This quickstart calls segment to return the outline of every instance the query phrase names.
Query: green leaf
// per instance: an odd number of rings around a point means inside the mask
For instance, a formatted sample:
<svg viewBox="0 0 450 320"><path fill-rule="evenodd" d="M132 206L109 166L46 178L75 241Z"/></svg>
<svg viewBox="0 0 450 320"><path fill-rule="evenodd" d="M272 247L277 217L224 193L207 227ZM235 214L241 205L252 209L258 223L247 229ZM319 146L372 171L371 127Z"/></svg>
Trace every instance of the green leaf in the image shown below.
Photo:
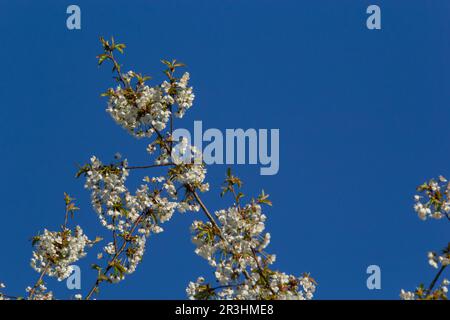
<svg viewBox="0 0 450 320"><path fill-rule="evenodd" d="M170 68L172 66L171 62L167 61L168 60L161 59L161 62L166 65Z"/></svg>
<svg viewBox="0 0 450 320"><path fill-rule="evenodd" d="M115 47L119 52L123 54L123 49L126 47L125 44L116 44Z"/></svg>
<svg viewBox="0 0 450 320"><path fill-rule="evenodd" d="M91 268L99 271L100 273L102 269L98 264L97 266L97 264L93 264L92 263Z"/></svg>
<svg viewBox="0 0 450 320"><path fill-rule="evenodd" d="M98 56L97 55L98 61L98 65L101 65L108 57L108 55L106 54L102 54Z"/></svg>
<svg viewBox="0 0 450 320"><path fill-rule="evenodd" d="M105 275L103 273L99 273L98 278L99 281L109 281L109 278Z"/></svg>
<svg viewBox="0 0 450 320"><path fill-rule="evenodd" d="M38 236L34 236L32 239L32 246L36 245L38 241L39 242L40 241L40 237Z"/></svg>
<svg viewBox="0 0 450 320"><path fill-rule="evenodd" d="M98 236L95 238L96 239L91 242L94 244L95 244L103 240L104 239Z"/></svg>
<svg viewBox="0 0 450 320"><path fill-rule="evenodd" d="M268 199L269 195L267 193L266 195L263 189L262 192L260 196L258 198L258 203L262 204L266 204L270 206L272 206L272 202L269 200Z"/></svg>

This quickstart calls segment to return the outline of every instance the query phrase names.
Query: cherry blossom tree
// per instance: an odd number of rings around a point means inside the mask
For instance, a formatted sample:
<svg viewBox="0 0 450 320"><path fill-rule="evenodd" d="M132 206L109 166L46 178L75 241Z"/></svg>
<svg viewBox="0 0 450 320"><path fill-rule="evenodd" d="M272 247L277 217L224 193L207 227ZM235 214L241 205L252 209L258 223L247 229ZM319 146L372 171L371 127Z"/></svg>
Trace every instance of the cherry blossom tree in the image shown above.
<svg viewBox="0 0 450 320"><path fill-rule="evenodd" d="M153 163L140 166L132 166L117 153L113 162L106 164L95 156L77 172L77 177L85 177L85 188L90 191L92 206L102 226L106 229L108 239L96 238L90 241L79 226L70 227L68 223L78 209L70 196L65 194L65 212L64 221L60 231L45 231L33 238L34 249L30 264L40 275L34 285L26 289L27 295L23 298L33 300L48 300L56 298L45 286L45 277L53 277L64 281L73 271L72 265L87 255L87 250L102 245L101 251L96 254L96 262L93 267L97 273L96 281L84 296L76 295L76 299L91 299L98 294L102 285L120 282L135 271L141 261L152 236L164 231L163 225L177 213L194 212L196 219L191 225L192 237L196 253L207 261L213 270L212 282L208 282L202 276L187 285L186 293L189 299L312 299L316 288L316 281L306 273L299 276L290 275L274 269L275 255L266 251L270 241L270 233L265 231L266 216L262 209L272 205L265 192L245 203L242 191L242 181L228 170L221 196L229 196L232 202L229 207L212 212L201 198L202 193L209 191L209 184L205 182L207 170L202 160L201 151L188 144L187 139L173 140L175 121L179 121L193 105L195 95L189 83L190 75L186 71L179 76L179 70L185 66L176 60L168 61L164 60L166 80L156 85L149 84L149 77L133 71L124 72L115 55L124 51L126 45L101 38L103 51L98 57L99 66L107 62L112 64L116 85L102 95L108 99L106 110L116 123L134 137L149 140L147 151L153 158ZM139 188L133 193L125 186L130 172L151 172L157 168L164 169L165 175L145 175ZM0 293L0 299L15 299L19 298Z"/></svg>
<svg viewBox="0 0 450 320"><path fill-rule="evenodd" d="M120 282L135 271L142 259L151 237L164 231L163 225L178 213L194 212L195 218L191 226L192 238L196 254L204 259L212 269L211 282L201 275L187 285L186 291L188 299L302 299L312 299L317 283L307 272L297 277L272 268L277 256L266 251L272 237L266 230L267 216L262 212L272 205L268 195L263 191L256 197L246 201L242 188L243 182L228 169L220 196L230 198L230 206L212 212L202 199L202 194L209 191L209 184L205 182L207 169L202 159L202 154L184 138L177 142L173 137L176 121L180 121L193 104L195 97L193 89L189 84L190 76L188 72L178 73L185 65L175 60L170 61L164 60L166 80L156 85L149 84L150 77L133 71L123 72L116 55L124 52L125 44L100 38L103 51L98 57L98 64L111 63L116 85L102 94L108 100L106 110L116 123L137 139L148 139L148 145L146 149L154 161L145 165L131 165L117 153L113 161L106 164L93 155L87 164L80 167L76 176L85 178L85 188L90 191L92 206L107 235L107 239L96 237L91 241L79 226L72 223L79 209L70 195L64 194L65 209L63 222L59 231L50 231L46 229L32 239L33 249L30 265L38 274L37 282L25 289L24 297L7 295L4 291L5 285L0 282L0 300L14 299L47 300L57 299L45 284L45 277L53 277L59 280L66 280L73 271L73 265L95 248L101 250L94 255L96 262L91 265L97 274L96 280L85 295L77 294L74 299L92 299L99 294L102 285ZM418 187L419 194L414 197L414 208L420 219L450 219L450 183L441 175L437 180L432 179ZM449 281L442 277L450 261L450 243L440 252L428 252L428 263L438 271L428 286L421 284L413 291L401 290L400 297L407 300L417 299L426 300L447 299ZM132 173L145 172L141 178L143 183L132 193L126 186L128 175ZM163 170L164 174L151 175L152 170Z"/></svg>

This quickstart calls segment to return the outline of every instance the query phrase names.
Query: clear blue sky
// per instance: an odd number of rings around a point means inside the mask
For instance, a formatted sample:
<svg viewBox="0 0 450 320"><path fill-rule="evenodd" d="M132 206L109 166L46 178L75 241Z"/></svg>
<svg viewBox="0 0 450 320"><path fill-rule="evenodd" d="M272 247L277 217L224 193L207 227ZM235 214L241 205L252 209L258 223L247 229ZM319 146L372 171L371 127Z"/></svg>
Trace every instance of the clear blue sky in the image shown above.
<svg viewBox="0 0 450 320"><path fill-rule="evenodd" d="M85 163L93 153L108 161L118 150L135 165L146 163L145 142L135 140L115 124L105 112L105 101L98 95L111 85L109 68L97 68L95 56L99 53L98 36L112 36L128 45L123 62L125 66L161 79L159 58L176 58L188 64L196 94L196 103L185 119L184 126L190 128L194 120L202 120L205 128L280 128L280 172L274 176L259 176L259 166L235 166L234 171L244 180L247 194L255 194L263 187L271 196L274 206L268 212L268 226L273 240L269 249L277 254L277 268L296 275L308 270L319 283L317 298L360 299L397 298L401 288L412 289L421 282L429 283L435 272L426 262L426 251L442 249L448 241L448 225L443 221L422 223L412 210L415 187L427 179L441 174L450 176L449 90L450 78L450 1L316 1L111 1L10 1L0 0L0 65L2 79L0 89L0 137L2 180L0 187L2 226L0 234L0 280L6 283L11 294L23 294L24 288L37 280L37 274L28 266L32 250L29 238L45 227L56 229L63 219L63 191L75 196L81 209L78 222L92 238L102 232L82 180L75 180L76 163ZM185 298L184 289L189 281L212 272L204 260L195 255L189 239L189 225L198 214L176 215L166 227L166 232L150 239L144 262L122 284L102 287L101 298ZM217 196L227 166L209 167L208 180L213 188L204 198L211 209L223 208L230 204ZM365 27L366 7L376 3L382 8L382 31L370 31ZM369 291L366 287L366 267L372 264L380 265L382 272L382 290ZM66 30L66 7L77 3L82 9L82 30ZM81 261L83 293L90 287L96 275L88 267L95 258L93 254ZM49 281L59 298L71 297L63 282Z"/></svg>

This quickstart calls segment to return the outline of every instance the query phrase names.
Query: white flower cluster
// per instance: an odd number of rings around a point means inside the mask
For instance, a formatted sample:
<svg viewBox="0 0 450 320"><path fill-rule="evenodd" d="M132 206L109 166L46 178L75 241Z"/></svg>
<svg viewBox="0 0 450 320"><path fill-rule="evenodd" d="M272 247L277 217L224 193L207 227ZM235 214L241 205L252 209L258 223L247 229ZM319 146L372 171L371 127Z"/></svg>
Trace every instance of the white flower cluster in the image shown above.
<svg viewBox="0 0 450 320"><path fill-rule="evenodd" d="M190 185L191 187L198 188L203 192L209 191L209 184L207 183L203 184L206 174L206 170L203 164L188 164L186 165L179 165L180 170L174 177L174 181L178 182L185 185Z"/></svg>
<svg viewBox="0 0 450 320"><path fill-rule="evenodd" d="M110 276L111 281L116 282L124 279L124 273L130 273L134 272L143 255L145 249L146 239L151 233L159 233L163 231L162 224L170 220L176 210L181 212L199 210L199 206L187 200L177 201L177 192L173 180L188 183L182 179L188 179L185 175L191 174L194 181L195 164L190 170L186 169L189 165L180 165L176 174L170 180L163 177L143 178L145 183L139 187L134 195L129 192L125 184L129 172L126 168L127 164L126 159L118 165L105 165L97 158L93 156L90 164L85 171L86 179L85 187L91 191L92 205L99 217L101 224L109 230L116 231L121 234L132 234L135 229L140 236L134 236L127 239L128 245L126 252L126 258L123 262L123 272L117 273ZM102 250L111 258L118 254L116 244L109 242ZM195 181L204 181L204 171L202 176Z"/></svg>
<svg viewBox="0 0 450 320"><path fill-rule="evenodd" d="M68 277L72 273L73 269L71 265L86 255L85 250L86 245L90 245L90 241L79 226L77 226L73 234L69 228L59 232L52 232L45 229L43 234L35 238L35 249L31 261L31 265L37 272L41 272L45 269L47 269L47 275L57 277L60 281Z"/></svg>
<svg viewBox="0 0 450 320"><path fill-rule="evenodd" d="M187 138L183 137L179 143L173 148L171 156L173 161L177 166L177 170L173 170L173 180L182 184L191 186L193 188L198 188L202 192L209 191L209 183L202 184L206 176L206 169L202 161L202 156L201 151L194 146L188 144Z"/></svg>
<svg viewBox="0 0 450 320"><path fill-rule="evenodd" d="M107 110L115 121L133 135L137 137L150 137L156 130L161 131L166 128L171 115L171 106L176 104L178 107L174 115L181 118L187 110L192 106L194 98L192 87L188 87L189 74L185 73L180 80L173 83L164 82L159 86L151 87L142 83L138 83L135 91L129 87L122 88L120 85L114 90L109 91L109 100ZM132 71L130 71L123 76L129 84L132 78L137 75Z"/></svg>
<svg viewBox="0 0 450 320"><path fill-rule="evenodd" d="M28 300L53 300L54 298L53 292L49 291L48 293L47 291L47 287L41 282L34 288L28 287L27 286L26 291L29 295L32 291L33 292L32 296L28 296Z"/></svg>
<svg viewBox="0 0 450 320"><path fill-rule="evenodd" d="M8 300L10 299L6 296L0 291L0 300ZM5 288L6 287L4 283L0 282L0 290Z"/></svg>
<svg viewBox="0 0 450 320"><path fill-rule="evenodd" d="M445 177L441 176L436 180L432 179L416 189L422 193L414 196L414 209L422 221L428 218L441 219L444 217L450 219L450 202L449 198L450 194L450 184ZM447 299L449 281L445 278L436 290L434 286L444 268L450 264L450 245L442 251L442 255L435 252L428 252L427 256L429 265L437 269L441 266L441 270L431 284L430 288L426 289L422 285L413 292L401 289L400 296L401 300Z"/></svg>
<svg viewBox="0 0 450 320"><path fill-rule="evenodd" d="M146 236L140 236L136 238L136 239L132 244L128 250L127 255L128 261L128 265L126 268L126 272L130 274L134 272L135 272L137 266L141 261L143 257L145 249L146 240Z"/></svg>
<svg viewBox="0 0 450 320"><path fill-rule="evenodd" d="M146 240L146 236L143 235L135 237L133 240L131 240L125 254L126 258L124 263L120 264L120 272L115 272L107 276L112 283L116 283L125 279L125 274L131 274L135 272L138 265L142 260L145 250ZM107 247L111 247L110 243ZM106 246L104 251L107 251Z"/></svg>
<svg viewBox="0 0 450 320"><path fill-rule="evenodd" d="M126 159L121 168L110 166L104 166L100 160L93 156L91 159L90 167L86 174L86 179L85 188L91 190L91 199L93 207L98 215L103 226L111 230L116 229L123 232L126 222L126 221L119 218L123 217L123 212L121 212L121 205L124 194L128 191L124 184L128 175L128 170L125 169L126 163ZM130 212L129 216L132 221L138 218L138 213L134 212ZM114 218L114 224L112 221Z"/></svg>
<svg viewBox="0 0 450 320"><path fill-rule="evenodd" d="M448 183L447 179L440 175L438 181L434 180L430 180L429 182L419 186L418 190L425 195L415 195L414 198L415 201L414 208L420 219L425 220L428 218L440 219L446 216L449 217L450 211L450 201L448 197L450 192L450 183Z"/></svg>
<svg viewBox="0 0 450 320"><path fill-rule="evenodd" d="M400 293L400 299L405 300L416 300L421 299L419 300L427 299L425 300L432 299L447 299L448 289L450 282L448 279L443 279L442 283L440 284L438 288L431 292L422 288L417 289L415 292L409 291L405 291L403 288Z"/></svg>
<svg viewBox="0 0 450 320"><path fill-rule="evenodd" d="M204 284L204 278L200 277L195 283L191 282L186 291L190 299L200 299L208 296L220 299L312 299L315 288L314 281L307 276L297 277L276 271L269 270L268 266L274 263L275 255L265 254L260 255L270 242L270 233L264 233L266 216L262 213L260 204L252 203L242 208L234 206L226 210L222 210L215 213L220 223L220 232L216 231L211 222L204 223L200 221L195 221L191 228L194 235L192 239L197 248L195 252L204 258L216 269L215 278L220 284L220 290L215 290L213 295L210 287Z"/></svg>
<svg viewBox="0 0 450 320"><path fill-rule="evenodd" d="M179 81L175 81L172 85L166 81L163 82L162 87L169 98L171 103L170 104L177 103L178 109L174 113L175 117L182 118L188 109L192 107L195 96L193 93L193 88L188 86L188 83L190 79L190 76L188 72L185 72ZM175 95L171 95L171 91L175 91ZM172 87L175 90L171 90Z"/></svg>
<svg viewBox="0 0 450 320"><path fill-rule="evenodd" d="M406 291L403 289L401 289L400 298L403 300L415 300L415 293L410 291Z"/></svg>
<svg viewBox="0 0 450 320"><path fill-rule="evenodd" d="M429 252L428 255L428 262L430 265L431 266L437 269L439 266L439 264L443 266L446 266L450 264L450 256L448 253L444 253L440 255L434 252Z"/></svg>
<svg viewBox="0 0 450 320"><path fill-rule="evenodd" d="M205 176L205 170L198 169L196 164L191 166L188 170L189 165L182 165L177 168L179 173L174 173L173 178L168 180L164 177L144 178L145 183L139 187L134 196L129 192L125 185L126 178L128 175L128 171L125 167L127 162L125 160L120 167L104 166L95 156L91 158L91 164L89 169L86 174L87 177L85 187L93 192L91 196L93 206L98 215L103 226L111 230L117 230L121 232L130 229L143 212L147 211L151 213L147 218L140 221L140 225L139 232L148 236L151 232L158 233L162 231L160 224L170 220L175 210L177 209L182 212L189 210L198 210L198 206L194 206L184 201L177 201L177 196L176 189L172 181L173 180L185 183L191 182L197 184L202 182ZM156 190L151 191L148 184L154 185ZM168 197L164 197L161 191L166 191ZM161 185L160 188L156 188L157 185ZM197 175L193 174L197 171Z"/></svg>

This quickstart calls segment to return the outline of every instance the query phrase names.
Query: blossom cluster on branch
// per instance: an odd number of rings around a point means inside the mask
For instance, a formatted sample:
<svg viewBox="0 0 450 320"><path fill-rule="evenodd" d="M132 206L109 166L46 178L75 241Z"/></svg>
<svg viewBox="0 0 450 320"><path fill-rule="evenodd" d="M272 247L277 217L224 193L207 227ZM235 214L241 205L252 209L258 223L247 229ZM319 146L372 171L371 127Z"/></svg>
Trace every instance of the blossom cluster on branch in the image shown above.
<svg viewBox="0 0 450 320"><path fill-rule="evenodd" d="M450 184L445 177L439 175L438 179L433 179L424 183L417 188L418 194L414 196L414 209L421 220L426 220L430 218L439 220L445 218L450 221ZM439 270L427 288L424 284L420 284L414 291L406 291L402 289L399 297L404 300L446 300L448 292L449 280L445 278L440 279L450 262L450 242L441 252L428 251L428 261L429 265Z"/></svg>
<svg viewBox="0 0 450 320"><path fill-rule="evenodd" d="M266 232L266 216L263 212L263 207L273 205L264 191L255 199L244 202L245 195L241 191L242 181L228 170L221 195L231 195L232 204L212 213L202 200L200 194L209 191L209 184L205 182L207 171L200 152L185 139L176 142L173 137L175 119L181 119L193 105L195 96L192 88L189 84L190 76L186 71L179 78L177 70L185 65L179 62L163 60L167 79L156 85L147 84L149 77L133 71L123 72L115 56L117 52L123 53L125 45L101 38L103 52L98 57L99 66L108 61L112 64L117 84L102 95L108 98L106 110L115 122L136 138L148 138L147 152L154 158L151 163L133 167L117 153L114 162L106 164L95 156L91 157L90 162L79 168L76 177L85 176L85 188L91 192L92 206L109 238L96 255L98 261L91 266L97 273L96 281L83 299L90 299L99 292L102 283L117 283L134 272L143 258L150 236L163 232L163 224L173 218L175 212L204 214L205 219L196 218L191 227L192 241L195 246L195 253L206 260L213 269L212 282L201 276L187 285L186 292L189 299L259 299L263 300L280 299L308 300L313 298L317 284L307 272L297 277L272 268L277 256L266 251L271 239L270 233ZM25 297L10 296L2 292L6 286L0 282L0 300L11 299L49 300L55 299L53 292L48 290L44 281L45 277L54 277L60 281L69 277L73 270L73 264L86 256L88 248L103 240L100 236L90 241L79 225L70 228L69 221L78 209L70 196L65 194L65 218L60 230L50 231L46 229L32 239L34 248L30 265L40 275L34 285L27 287ZM421 220L450 218L450 183L441 175L438 180L431 180L418 187L419 194L414 197L414 209ZM422 284L414 291L401 290L400 297L404 299L447 299L449 280L440 278L450 262L450 244L440 252L428 252L428 264L439 270L427 288ZM142 177L140 186L132 193L125 184L131 171L153 169L167 169L166 174ZM80 294L74 296L78 301L84 297Z"/></svg>
<svg viewBox="0 0 450 320"><path fill-rule="evenodd" d="M275 261L275 255L266 255L263 251L270 241L269 233L263 234L265 218L257 201L243 207L237 205L226 210L220 210L213 217L200 198L199 193L209 191L209 184L204 182L206 175L206 169L201 159L201 153L185 139L178 141L172 140L174 118L182 118L186 111L192 107L195 95L189 83L189 74L185 73L178 79L175 71L184 65L175 60L171 61L161 60L168 67L164 72L168 79L155 86L149 86L146 82L149 78L132 71L121 73L120 66L112 54L116 50L122 51L125 46L101 39L105 53L99 56L99 64L109 59L113 64L113 71L117 71L118 86L114 89L110 89L104 94L109 97L107 111L117 123L135 137L155 137L146 150L153 155L157 154L154 162L147 167L168 166L167 176L144 178L144 183L133 196L124 185L129 170L145 167L129 167L127 162L105 166L94 157L89 165L82 168L79 174L84 174L87 178L86 187L92 191L93 205L100 217L102 224L109 229L131 236L136 228L141 240L142 246L136 248L142 254L144 250L145 239L151 232L156 233L163 231L160 225L171 218L176 209L181 212L202 210L208 218L208 222L195 221L193 225L194 236L197 246L196 252L206 258L216 269L215 275L219 284L228 287L219 294L205 296L201 291L201 286L197 286L193 293L191 289L196 284L190 283L187 290L190 298L263 299L299 298L310 299L315 289L314 281L308 277L294 277L269 269L269 265ZM110 242L104 249L111 259L120 264L124 272L119 273L122 279L124 273L129 273L137 267L134 263L131 268L124 261L130 261L130 257L118 259L119 254L115 242ZM113 279L100 269L105 280L113 282L119 279ZM230 172L227 179L229 183L235 179ZM263 195L261 204L269 200ZM214 258L221 254L220 262ZM141 259L132 259L137 263ZM227 186L233 189L234 184Z"/></svg>
<svg viewBox="0 0 450 320"><path fill-rule="evenodd" d="M107 60L111 63L117 84L103 94L108 100L106 110L114 121L134 137L150 139L146 149L153 158L151 163L133 167L117 153L114 162L106 164L95 156L91 157L90 162L80 167L76 175L85 177L85 188L91 192L92 206L109 238L96 255L98 261L91 266L97 273L96 281L83 299L90 299L99 292L102 283L117 283L134 272L143 258L150 236L163 232L163 224L170 220L176 212L204 214L205 219L196 218L191 225L192 239L196 254L205 259L213 269L212 282L201 276L188 284L186 291L188 299L259 299L263 300L280 299L308 300L313 298L317 284L307 272L297 277L272 268L277 256L266 251L271 239L270 233L266 232L266 216L263 212L263 207L273 205L264 191L255 199L244 202L245 195L241 191L242 181L228 170L221 195L231 195L232 204L211 213L199 194L209 191L209 184L205 182L207 171L200 152L184 138L179 141L173 140L174 120L182 118L193 105L195 95L189 83L190 75L186 71L179 78L177 70L185 65L179 62L163 60L167 79L156 85L147 84L149 77L133 71L123 72L115 56L117 52L123 53L125 45L101 38L103 52L97 57L100 66ZM49 300L55 299L53 292L48 290L44 281L45 277L54 277L60 281L69 277L73 270L73 265L87 254L87 249L102 241L100 237L90 240L79 226L69 227L69 221L78 209L70 196L65 194L65 218L60 230L50 231L46 229L32 239L34 248L30 265L40 275L34 285L27 287L25 297L10 296L2 292L6 286L0 282L0 300L11 299ZM421 220L450 218L450 183L441 176L418 187L419 194L414 197L414 209ZM450 244L440 252L428 252L428 264L439 270L427 288L422 284L414 291L401 290L400 297L407 300L416 299L426 300L447 299L449 280L441 278L450 261ZM143 176L139 187L132 193L125 184L131 171L153 169L167 169L164 175ZM74 296L78 301L84 297L80 294Z"/></svg>
<svg viewBox="0 0 450 320"><path fill-rule="evenodd" d="M139 166L132 166L118 154L114 162L106 164L95 156L77 172L77 177L85 176L85 188L91 192L92 206L110 240L105 242L101 251L97 255L98 262L91 265L97 272L97 279L84 299L91 299L99 290L102 283L116 283L135 271L142 259L150 236L164 231L161 225L170 220L176 212L203 212L207 218L208 222L194 221L192 228L197 253L208 260L209 264L215 268L216 288L204 284L202 280L189 284L187 292L190 299L311 299L315 290L315 281L308 275L297 277L269 269L275 260L275 255L266 253L265 249L270 241L270 233L264 233L266 216L262 212L261 204L271 204L265 194L245 205L241 206L242 193L235 194L235 186L241 186L241 181L228 171L226 192L231 191L235 196L235 202L229 209L217 211L213 216L200 197L201 193L209 191L209 184L205 181L207 171L200 152L184 138L177 142L172 138L175 119L181 119L192 106L195 96L189 83L190 75L186 71L179 78L177 70L185 65L179 62L163 60L167 79L156 85L150 85L146 82L151 78L132 71L123 72L115 56L117 52L122 53L126 45L101 38L103 53L98 56L99 66L106 61L112 63L117 85L103 93L108 99L106 110L115 122L136 138L150 138L147 151L153 158L153 162ZM73 231L66 227L68 214L77 210L71 198L66 196L66 220L61 232L45 231L35 239L35 248L31 265L41 275L35 285L27 289L29 299L54 299L52 292L47 292L43 280L44 276L53 276L61 280L71 275L71 265L87 254L84 248L102 240L99 236L93 242L87 238L78 225ZM125 184L131 171L152 168L166 168L166 175L144 176L140 185L135 192L130 191Z"/></svg>
<svg viewBox="0 0 450 320"><path fill-rule="evenodd" d="M31 265L35 271L40 272L46 269L46 275L56 277L60 282L68 277L69 277L73 270L71 265L86 255L85 248L90 242L86 235L83 234L83 230L77 225L72 235L72 230L64 228L62 231L49 231L45 229L43 234L34 238L35 244L35 251L33 251L33 256L31 260Z"/></svg>
<svg viewBox="0 0 450 320"><path fill-rule="evenodd" d="M193 235L192 240L197 247L195 252L208 261L209 265L216 269L214 275L219 285L215 286L205 283L204 277L199 277L196 282L191 282L186 290L190 299L227 299L252 300L259 299L263 300L278 299L312 299L317 284L308 274L298 277L270 269L270 265L275 262L275 256L264 251L270 242L270 233L264 232L266 217L262 212L262 204L272 205L264 191L256 200L252 200L250 204L241 205L241 200L244 196L241 192L237 192L241 185L240 179L232 175L229 169L223 194L229 192L233 195L234 205L227 209L214 212L218 221L194 221L191 228Z"/></svg>
<svg viewBox="0 0 450 320"><path fill-rule="evenodd" d="M77 225L73 228L69 227L69 219L74 218L75 212L79 209L67 193L64 197L65 205L65 217L60 231L51 231L44 229L43 233L33 237L32 242L34 249L30 264L33 269L40 274L39 278L34 285L26 288L26 297L17 297L9 296L0 292L0 300L11 299L48 300L53 300L54 298L52 291L48 291L44 280L44 276L55 277L59 282L69 277L73 271L73 265L87 254L85 250L101 240L98 236L95 240L89 240L83 231L81 227ZM5 285L1 282L0 289L5 288Z"/></svg>

